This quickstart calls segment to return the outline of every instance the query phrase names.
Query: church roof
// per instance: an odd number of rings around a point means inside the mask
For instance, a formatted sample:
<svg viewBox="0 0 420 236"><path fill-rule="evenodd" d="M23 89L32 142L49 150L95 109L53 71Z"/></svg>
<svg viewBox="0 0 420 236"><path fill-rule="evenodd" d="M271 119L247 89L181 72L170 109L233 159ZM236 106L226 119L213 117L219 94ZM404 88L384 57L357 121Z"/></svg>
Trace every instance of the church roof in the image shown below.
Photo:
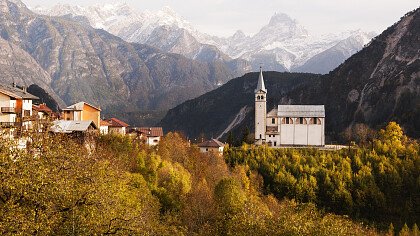
<svg viewBox="0 0 420 236"><path fill-rule="evenodd" d="M269 112L267 113L267 117L277 117L278 113L278 109L276 108L273 109Z"/></svg>
<svg viewBox="0 0 420 236"><path fill-rule="evenodd" d="M256 87L255 93L259 91L263 91L263 92L267 93L267 91L265 87L263 76L262 68L260 66L260 74L258 80L257 89Z"/></svg>
<svg viewBox="0 0 420 236"><path fill-rule="evenodd" d="M211 139L211 140L206 141L197 145L200 147L224 147L225 145L221 142L215 139Z"/></svg>
<svg viewBox="0 0 420 236"><path fill-rule="evenodd" d="M281 117L325 117L325 110L324 105L279 105L278 108L278 116Z"/></svg>

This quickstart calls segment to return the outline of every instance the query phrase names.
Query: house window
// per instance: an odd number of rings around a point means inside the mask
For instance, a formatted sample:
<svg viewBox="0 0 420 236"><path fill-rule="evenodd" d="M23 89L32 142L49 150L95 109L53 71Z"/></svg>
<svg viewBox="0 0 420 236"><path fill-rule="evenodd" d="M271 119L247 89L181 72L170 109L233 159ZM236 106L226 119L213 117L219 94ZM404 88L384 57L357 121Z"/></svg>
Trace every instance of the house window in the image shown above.
<svg viewBox="0 0 420 236"><path fill-rule="evenodd" d="M208 148L206 148L206 152L208 152Z"/></svg>
<svg viewBox="0 0 420 236"><path fill-rule="evenodd" d="M275 146L277 146L277 142L275 140L274 145Z"/></svg>
<svg viewBox="0 0 420 236"><path fill-rule="evenodd" d="M275 124L275 118L272 118L272 124Z"/></svg>

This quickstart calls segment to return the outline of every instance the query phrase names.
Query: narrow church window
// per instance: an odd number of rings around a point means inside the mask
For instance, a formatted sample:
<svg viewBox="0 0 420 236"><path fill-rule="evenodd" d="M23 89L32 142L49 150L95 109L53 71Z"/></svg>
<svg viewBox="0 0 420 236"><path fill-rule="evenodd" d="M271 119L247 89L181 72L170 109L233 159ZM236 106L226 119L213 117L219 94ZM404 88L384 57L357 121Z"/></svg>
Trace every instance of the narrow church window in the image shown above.
<svg viewBox="0 0 420 236"><path fill-rule="evenodd" d="M257 100L261 99L260 98L260 96L257 96Z"/></svg>
<svg viewBox="0 0 420 236"><path fill-rule="evenodd" d="M313 119L314 122L312 123L317 124L318 122L317 123L318 119L315 117Z"/></svg>
<svg viewBox="0 0 420 236"><path fill-rule="evenodd" d="M261 96L261 99L264 99L264 96Z"/></svg>
<svg viewBox="0 0 420 236"><path fill-rule="evenodd" d="M274 146L278 146L275 144L277 144L275 140L274 145Z"/></svg>
<svg viewBox="0 0 420 236"><path fill-rule="evenodd" d="M272 124L275 124L275 118L272 118Z"/></svg>
<svg viewBox="0 0 420 236"><path fill-rule="evenodd" d="M260 133L260 139L262 139L262 135Z"/></svg>

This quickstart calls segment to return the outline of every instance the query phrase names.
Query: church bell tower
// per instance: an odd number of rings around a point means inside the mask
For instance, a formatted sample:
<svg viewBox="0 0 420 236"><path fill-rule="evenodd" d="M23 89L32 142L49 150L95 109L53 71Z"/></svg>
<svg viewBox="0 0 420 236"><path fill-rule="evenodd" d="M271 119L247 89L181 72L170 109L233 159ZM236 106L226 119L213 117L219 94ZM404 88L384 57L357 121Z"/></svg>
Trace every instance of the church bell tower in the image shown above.
<svg viewBox="0 0 420 236"><path fill-rule="evenodd" d="M261 144L265 141L266 125L266 116L267 112L266 111L267 91L265 87L264 82L262 69L260 66L260 73L256 90L255 91L255 143L257 144Z"/></svg>

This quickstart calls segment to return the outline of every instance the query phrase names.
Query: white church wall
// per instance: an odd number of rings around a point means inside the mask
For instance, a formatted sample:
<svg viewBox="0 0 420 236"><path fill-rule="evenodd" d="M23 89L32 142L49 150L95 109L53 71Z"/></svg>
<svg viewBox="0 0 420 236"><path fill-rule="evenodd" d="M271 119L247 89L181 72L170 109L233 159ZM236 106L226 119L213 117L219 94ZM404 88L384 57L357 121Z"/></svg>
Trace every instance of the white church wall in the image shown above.
<svg viewBox="0 0 420 236"><path fill-rule="evenodd" d="M308 143L308 125L304 124L296 124L295 126L294 141L294 145L307 145Z"/></svg>
<svg viewBox="0 0 420 236"><path fill-rule="evenodd" d="M280 134L281 138L280 143L282 145L293 145L294 143L294 124L281 124L280 127Z"/></svg>
<svg viewBox="0 0 420 236"><path fill-rule="evenodd" d="M322 125L309 125L308 128L308 141L309 141L308 145L312 145L317 146L324 145L323 142L323 132Z"/></svg>

